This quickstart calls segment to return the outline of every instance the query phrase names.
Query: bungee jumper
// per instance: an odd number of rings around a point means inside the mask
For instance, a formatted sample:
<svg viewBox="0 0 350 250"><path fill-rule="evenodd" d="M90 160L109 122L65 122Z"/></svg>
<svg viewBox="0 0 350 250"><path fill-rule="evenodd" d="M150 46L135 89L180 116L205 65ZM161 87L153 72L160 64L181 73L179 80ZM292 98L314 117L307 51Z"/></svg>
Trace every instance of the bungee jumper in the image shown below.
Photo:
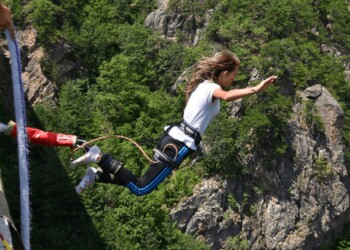
<svg viewBox="0 0 350 250"><path fill-rule="evenodd" d="M127 187L132 193L138 196L146 195L154 190L173 170L178 169L185 158L198 154L201 148L201 138L210 123L220 111L220 101L233 101L249 95L256 94L264 90L277 79L277 76L271 76L260 82L257 86L240 89L224 90L233 84L239 68L240 61L236 55L228 51L216 53L213 57L205 57L195 64L191 79L186 86L186 97L187 103L183 115L183 121L178 124L167 126L165 132L155 147L153 159L149 159L150 165L142 177L137 177L118 160L114 157L101 151L97 146L89 147L90 143L99 139L88 142L73 135L44 131L36 128L26 127L28 139L31 143L47 146L54 146L69 147L74 150L82 148L89 151L71 163L74 167L83 164L96 163L99 167L88 166L85 175L75 190L79 194L86 188L96 182L116 184ZM0 122L0 132L13 137L17 137L16 122L9 121L7 125ZM137 146L139 146L128 137L118 136L133 142Z"/></svg>
<svg viewBox="0 0 350 250"><path fill-rule="evenodd" d="M111 155L104 153L96 146L92 146L86 154L71 162L73 166L84 164L96 163L99 167L96 168L91 166L87 168L86 173L76 189L78 195L87 187L96 182L117 184L126 187L134 194L138 196L145 195L151 192L174 170L178 168L183 160L198 150L202 136L210 123L220 111L220 101L233 101L249 95L256 94L264 90L277 79L277 76L271 76L261 82L256 86L239 89L224 90L233 84L239 68L240 61L236 55L229 51L218 52L213 57L205 57L198 61L194 67L191 78L186 87L186 97L187 103L183 115L183 121L177 125L169 126L157 145L156 146L152 162L144 174L140 177L135 176L132 172L125 167L124 164Z"/></svg>

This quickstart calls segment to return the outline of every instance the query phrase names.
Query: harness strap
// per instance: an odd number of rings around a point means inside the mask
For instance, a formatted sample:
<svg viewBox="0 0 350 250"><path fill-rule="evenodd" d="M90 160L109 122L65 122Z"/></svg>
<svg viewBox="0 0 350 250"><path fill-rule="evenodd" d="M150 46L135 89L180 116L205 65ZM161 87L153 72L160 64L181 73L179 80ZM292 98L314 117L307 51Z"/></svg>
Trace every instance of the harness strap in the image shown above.
<svg viewBox="0 0 350 250"><path fill-rule="evenodd" d="M197 150L200 148L201 136L199 132L189 124L183 120L180 124L174 124L169 126L163 135L162 138L168 134L171 129L172 128L176 126L180 128L184 133L194 139ZM179 168L180 163L177 163L175 159L172 159L166 155L166 154L159 150L160 149L155 148L154 151L154 156L156 159L164 164L169 166L175 169Z"/></svg>
<svg viewBox="0 0 350 250"><path fill-rule="evenodd" d="M179 167L179 164L174 161L176 160L169 158L166 154L161 151L157 149L155 149L154 152L154 157L161 162L166 165L168 165L173 168L175 169Z"/></svg>
<svg viewBox="0 0 350 250"><path fill-rule="evenodd" d="M180 123L179 127L183 130L185 134L190 136L191 137L195 140L195 145L198 146L202 139L200 133L198 131L185 121L184 120Z"/></svg>

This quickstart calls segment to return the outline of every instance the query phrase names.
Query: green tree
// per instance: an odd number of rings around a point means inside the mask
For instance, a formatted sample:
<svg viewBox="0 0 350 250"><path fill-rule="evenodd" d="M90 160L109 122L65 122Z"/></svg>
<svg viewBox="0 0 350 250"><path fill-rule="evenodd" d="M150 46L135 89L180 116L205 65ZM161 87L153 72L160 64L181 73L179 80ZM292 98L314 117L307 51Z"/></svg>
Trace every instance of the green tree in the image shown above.
<svg viewBox="0 0 350 250"><path fill-rule="evenodd" d="M48 0L34 0L29 2L29 4L25 7L25 11L27 14L27 22L32 23L37 30L38 38L42 42L55 42L61 33L59 32L57 24L59 14L63 11L61 8Z"/></svg>
<svg viewBox="0 0 350 250"><path fill-rule="evenodd" d="M327 24L329 34L337 43L341 44L342 48L346 48L348 54L350 50L350 18L348 9L350 4L347 1L337 0L332 1L328 0L325 1L321 1L318 3L321 16L323 22Z"/></svg>
<svg viewBox="0 0 350 250"><path fill-rule="evenodd" d="M84 92L82 86L87 83L83 80L79 80L81 81L68 82L61 88L59 102L59 106L57 109L57 114L59 119L56 118L56 125L60 132L71 133L79 136L83 137L88 134L95 129L91 125L92 120L91 116L95 107L91 106L92 101L92 97Z"/></svg>
<svg viewBox="0 0 350 250"><path fill-rule="evenodd" d="M265 5L264 12L264 16L262 20L263 24L261 25L267 27L268 33L269 31L270 40L286 38L295 33L302 35L309 33L316 23L317 19L312 7L309 2L301 0L274 0Z"/></svg>

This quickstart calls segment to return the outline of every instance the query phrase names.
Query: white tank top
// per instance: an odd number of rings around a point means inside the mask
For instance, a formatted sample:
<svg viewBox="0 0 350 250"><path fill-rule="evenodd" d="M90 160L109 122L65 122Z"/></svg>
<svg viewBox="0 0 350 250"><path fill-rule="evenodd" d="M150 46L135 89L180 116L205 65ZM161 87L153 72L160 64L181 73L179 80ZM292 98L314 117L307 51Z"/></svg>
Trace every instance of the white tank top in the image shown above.
<svg viewBox="0 0 350 250"><path fill-rule="evenodd" d="M220 100L218 99L213 100L213 92L217 89L221 89L220 85L207 80L200 84L199 84L195 90L191 95L185 108L183 117L184 121L185 121L195 129L202 135L203 135L206 129L212 120L216 117L220 110ZM184 142L186 146L194 150L196 149L194 139L184 133L179 127L174 127L169 131L169 135L175 139Z"/></svg>

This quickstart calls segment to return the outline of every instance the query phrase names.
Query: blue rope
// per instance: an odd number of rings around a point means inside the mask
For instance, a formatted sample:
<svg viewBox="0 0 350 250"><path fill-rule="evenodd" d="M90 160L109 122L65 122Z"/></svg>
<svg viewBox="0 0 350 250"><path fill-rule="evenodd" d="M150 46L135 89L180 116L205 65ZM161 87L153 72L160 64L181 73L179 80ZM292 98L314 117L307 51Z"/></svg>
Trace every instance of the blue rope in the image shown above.
<svg viewBox="0 0 350 250"><path fill-rule="evenodd" d="M29 178L28 143L26 129L26 121L25 102L23 85L21 76L22 72L20 53L18 45L16 41L12 40L9 32L7 29L5 32L10 52L13 88L13 93L15 110L15 114L17 126L18 157L19 163L20 186L21 212L21 235L23 244L26 250L30 250L30 211L29 188Z"/></svg>

